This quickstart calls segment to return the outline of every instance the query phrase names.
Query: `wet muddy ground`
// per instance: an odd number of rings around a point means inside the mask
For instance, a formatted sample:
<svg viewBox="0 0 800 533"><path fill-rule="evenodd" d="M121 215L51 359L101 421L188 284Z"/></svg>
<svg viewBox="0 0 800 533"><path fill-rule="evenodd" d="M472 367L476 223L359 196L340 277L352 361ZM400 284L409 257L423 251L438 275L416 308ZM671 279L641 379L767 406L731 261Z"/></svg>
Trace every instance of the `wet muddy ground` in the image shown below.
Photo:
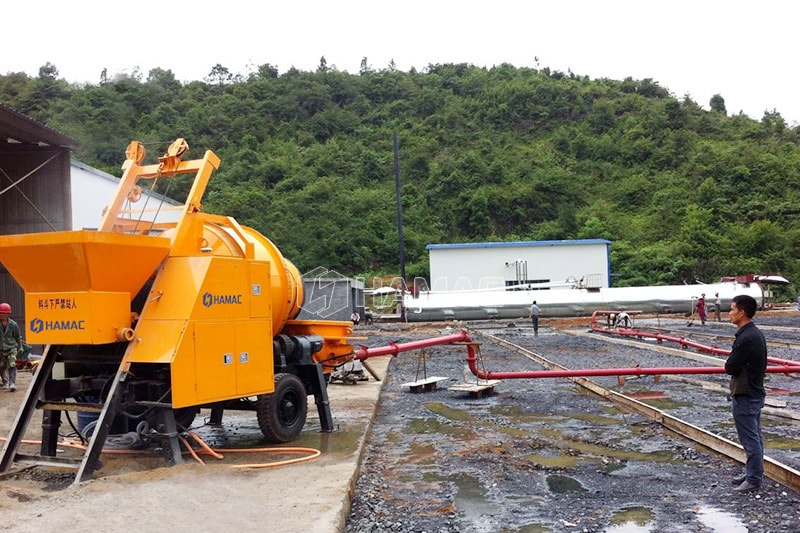
<svg viewBox="0 0 800 533"><path fill-rule="evenodd" d="M800 531L800 496L768 479L758 492L733 494L731 479L741 474L741 465L673 435L640 415L621 412L614 406L565 379L519 379L502 381L491 396L473 397L465 393L448 391L448 387L473 378L465 367L465 348L452 346L426 350L424 360L417 351L399 355L392 361L382 395L379 411L368 442L347 525L347 532L561 532L771 532ZM586 358L601 351L596 340L558 334L545 327L536 338L522 325L499 332L506 338L544 355ZM706 410L710 419L694 421L700 426L707 422L715 432L735 435L723 393L711 397L697 387L685 386L680 401L660 408L692 411L691 404L719 403ZM490 370L511 371L537 369L536 365L509 350L490 348L486 343L482 349ZM785 458L800 456L796 422L765 419L765 427L771 423ZM448 333L443 330L385 330L370 334L370 345ZM404 384L434 375L447 378L434 391L412 393ZM624 386L642 392L660 387L651 378Z"/></svg>

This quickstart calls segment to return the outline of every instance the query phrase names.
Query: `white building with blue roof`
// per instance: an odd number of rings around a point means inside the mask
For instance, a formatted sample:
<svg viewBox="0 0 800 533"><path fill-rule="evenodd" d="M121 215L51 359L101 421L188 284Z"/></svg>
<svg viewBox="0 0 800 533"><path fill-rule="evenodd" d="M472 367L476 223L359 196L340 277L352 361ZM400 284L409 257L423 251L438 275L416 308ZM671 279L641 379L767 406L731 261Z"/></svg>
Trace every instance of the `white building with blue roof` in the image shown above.
<svg viewBox="0 0 800 533"><path fill-rule="evenodd" d="M431 290L445 292L508 289L549 289L582 287L589 289L607 288L611 286L610 251L611 241L603 239L582 239L578 240L565 240L432 244L426 245L429 252Z"/></svg>

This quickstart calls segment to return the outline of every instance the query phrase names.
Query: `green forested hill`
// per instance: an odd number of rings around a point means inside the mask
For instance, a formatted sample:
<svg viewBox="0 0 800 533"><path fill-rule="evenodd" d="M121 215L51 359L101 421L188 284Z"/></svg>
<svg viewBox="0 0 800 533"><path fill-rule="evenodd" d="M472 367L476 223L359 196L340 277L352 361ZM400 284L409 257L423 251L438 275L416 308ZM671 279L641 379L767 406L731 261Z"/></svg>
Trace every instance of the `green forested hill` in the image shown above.
<svg viewBox="0 0 800 533"><path fill-rule="evenodd" d="M321 266L351 275L395 274L399 271L392 142L395 132L399 138L407 276L427 275L427 243L511 240L609 238L616 286L716 281L722 275L777 272L800 284L800 267L795 259L800 237L800 128L790 128L776 110L759 120L725 113L724 95L713 98L708 112L688 98L678 98L652 80L594 80L572 74L503 65L489 69L463 64L430 65L424 72L365 69L356 75L327 68L323 59L315 72L291 70L281 75L268 64L245 77L233 75L217 64L204 82L180 83L168 69L102 79L98 84L69 85L49 63L37 77L11 73L0 77L0 101L79 140L84 145L75 157L118 176L128 141L142 140L152 155L159 154L177 137L187 138L193 158L212 148L223 161L206 197L204 210L229 215L269 237L303 272ZM793 298L793 286L783 296Z"/></svg>

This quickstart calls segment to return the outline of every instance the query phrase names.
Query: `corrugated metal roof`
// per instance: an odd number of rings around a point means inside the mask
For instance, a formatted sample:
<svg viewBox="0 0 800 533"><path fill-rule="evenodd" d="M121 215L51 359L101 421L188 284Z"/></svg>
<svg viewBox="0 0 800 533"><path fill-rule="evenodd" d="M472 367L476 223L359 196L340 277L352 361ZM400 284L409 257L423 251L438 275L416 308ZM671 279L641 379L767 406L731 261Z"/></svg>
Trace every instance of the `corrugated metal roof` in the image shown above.
<svg viewBox="0 0 800 533"><path fill-rule="evenodd" d="M514 247L530 247L553 246L584 245L611 244L613 242L605 239L578 239L574 240L555 240L533 241L486 242L476 243L427 244L426 250L456 249L461 248L491 248Z"/></svg>
<svg viewBox="0 0 800 533"><path fill-rule="evenodd" d="M14 142L39 146L44 145L76 149L81 145L78 141L43 124L5 105L0 104L0 142Z"/></svg>

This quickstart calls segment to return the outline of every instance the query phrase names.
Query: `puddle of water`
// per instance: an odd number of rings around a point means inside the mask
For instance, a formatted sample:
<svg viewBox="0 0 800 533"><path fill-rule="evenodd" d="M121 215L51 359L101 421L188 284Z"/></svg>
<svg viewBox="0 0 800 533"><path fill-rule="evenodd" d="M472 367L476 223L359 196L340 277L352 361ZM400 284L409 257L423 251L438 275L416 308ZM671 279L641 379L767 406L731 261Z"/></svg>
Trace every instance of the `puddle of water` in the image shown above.
<svg viewBox="0 0 800 533"><path fill-rule="evenodd" d="M462 421L466 422L474 420L473 418L466 410L452 408L441 402L428 402L423 404L426 408L434 413L454 421Z"/></svg>
<svg viewBox="0 0 800 533"><path fill-rule="evenodd" d="M407 425L407 433L418 434L440 434L460 438L469 439L473 438L473 434L469 429L442 424L440 421L434 418L416 418L409 421Z"/></svg>
<svg viewBox="0 0 800 533"><path fill-rule="evenodd" d="M427 469L423 470L422 475L422 481L429 483L434 483L448 480L442 475L440 468L436 467L436 468Z"/></svg>
<svg viewBox="0 0 800 533"><path fill-rule="evenodd" d="M588 459L562 454L554 457L550 456L545 456L538 454L529 454L524 456L525 459L533 463L550 468L574 468L579 462Z"/></svg>
<svg viewBox="0 0 800 533"><path fill-rule="evenodd" d="M658 409L663 411L666 410L673 410L678 409L682 407L689 407L692 405L687 402L678 402L673 400L667 399L656 399L645 398L641 400L641 401Z"/></svg>
<svg viewBox="0 0 800 533"><path fill-rule="evenodd" d="M496 405L490 407L489 411L494 414L504 416L508 418L513 422L519 425L534 423L556 423L565 419L563 416L548 414L544 413L527 411L520 405Z"/></svg>
<svg viewBox="0 0 800 533"><path fill-rule="evenodd" d="M320 450L324 454L350 455L358 452L358 446L363 436L363 432L346 429L340 429L329 433L319 431L319 426L304 429L290 445L292 446L267 443L256 422L247 420L240 416L230 416L226 413L227 419L219 426L205 425L194 430L201 439L212 448L217 450L225 457L225 461L234 464L277 461L283 459L296 458L297 454L293 452L281 452L276 449L288 447L302 447ZM249 449L260 450L267 447L272 452L256 451L252 452L226 453L226 449Z"/></svg>
<svg viewBox="0 0 800 533"><path fill-rule="evenodd" d="M502 434L521 439L525 438L531 435L531 431L526 430L513 427L500 426L495 429Z"/></svg>
<svg viewBox="0 0 800 533"><path fill-rule="evenodd" d="M549 533L553 530L541 524L528 524L513 530L507 530L511 533ZM502 531L506 531L505 529Z"/></svg>
<svg viewBox="0 0 800 533"><path fill-rule="evenodd" d="M224 455L224 448L249 448L280 447L266 443L256 420L249 420L234 413L230 415L226 412L226 418L221 426L206 425L199 427L194 430L210 447L221 450ZM330 433L320 431L312 427L303 430L293 442L292 446L313 448L318 449L325 453L351 454L357 451L363 433L345 429L334 431Z"/></svg>
<svg viewBox="0 0 800 533"><path fill-rule="evenodd" d="M649 525L639 525L632 523L628 522L628 523L617 525L613 525L610 527L605 529L603 533L650 533L654 531L653 527Z"/></svg>
<svg viewBox="0 0 800 533"><path fill-rule="evenodd" d="M765 432L763 436L764 440L765 448L769 449L784 450L800 450L800 442L796 439L788 437L784 437L771 434Z"/></svg>
<svg viewBox="0 0 800 533"><path fill-rule="evenodd" d="M601 471L610 474L623 469L627 467L627 462L619 460L610 461L602 462L599 469Z"/></svg>
<svg viewBox="0 0 800 533"><path fill-rule="evenodd" d="M503 416L510 419L516 426L540 423L544 423L552 426L570 420L580 420L599 425L620 425L624 422L616 417L582 413L573 413L562 415L555 415L546 413L526 411L519 405L504 405L490 407L490 411L494 414ZM614 414L613 410L608 413Z"/></svg>
<svg viewBox="0 0 800 533"><path fill-rule="evenodd" d="M395 430L391 430L385 435L384 440L389 443L396 443L401 442L402 438L402 434Z"/></svg>
<svg viewBox="0 0 800 533"><path fill-rule="evenodd" d="M624 448L618 448L579 441L565 435L558 430L549 428L537 430L536 436L541 443L549 449L558 448L550 453L538 454L534 453L523 456L530 462L549 468L573 468L582 463L597 463L597 468L608 474L625 468L632 463L649 463L653 462L675 464L680 464L685 461L668 450L636 451Z"/></svg>
<svg viewBox="0 0 800 533"><path fill-rule="evenodd" d="M527 494L523 495L515 494L506 494L506 500L522 506L544 506L547 502L547 497L542 493L535 494Z"/></svg>
<svg viewBox="0 0 800 533"><path fill-rule="evenodd" d="M554 493L561 494L571 492L587 492L589 489L584 488L578 480L569 476L561 475L551 475L547 477L547 482L549 490Z"/></svg>
<svg viewBox="0 0 800 533"><path fill-rule="evenodd" d="M711 507L704 506L695 510L699 521L706 527L710 529L712 533L747 533L748 530L744 523L735 516L725 511Z"/></svg>
<svg viewBox="0 0 800 533"><path fill-rule="evenodd" d="M627 396L637 399L642 400L668 399L669 398L664 392L660 391L645 391L643 392L628 393Z"/></svg>
<svg viewBox="0 0 800 533"><path fill-rule="evenodd" d="M653 522L654 514L651 508L638 506L623 509L615 512L611 519L612 527L605 529L605 533L650 533L653 529L652 520Z"/></svg>
<svg viewBox="0 0 800 533"><path fill-rule="evenodd" d="M766 417L762 417L762 427L775 427L784 428L793 426L795 427L800 425L800 421L792 419Z"/></svg>
<svg viewBox="0 0 800 533"><path fill-rule="evenodd" d="M363 435L360 431L346 430L337 430L330 433L322 432L302 432L297 440L292 441L292 446L316 448L320 450L324 454L339 454L346 455L354 453L358 451L358 445Z"/></svg>
<svg viewBox="0 0 800 533"><path fill-rule="evenodd" d="M457 491L454 497L454 504L457 511L470 525L470 531L477 533L497 531L497 525L492 517L499 515L501 510L491 503L487 497L486 491L482 484L476 477L463 473L451 477L451 481L456 485Z"/></svg>
<svg viewBox="0 0 800 533"><path fill-rule="evenodd" d="M639 452L621 449L616 449L596 444L592 444L566 438L561 432L551 429L541 429L538 434L546 436L549 439L548 444L568 449L576 450L582 454L606 457L611 457L622 460L654 461L663 462L669 462L673 461L673 454L669 451Z"/></svg>

